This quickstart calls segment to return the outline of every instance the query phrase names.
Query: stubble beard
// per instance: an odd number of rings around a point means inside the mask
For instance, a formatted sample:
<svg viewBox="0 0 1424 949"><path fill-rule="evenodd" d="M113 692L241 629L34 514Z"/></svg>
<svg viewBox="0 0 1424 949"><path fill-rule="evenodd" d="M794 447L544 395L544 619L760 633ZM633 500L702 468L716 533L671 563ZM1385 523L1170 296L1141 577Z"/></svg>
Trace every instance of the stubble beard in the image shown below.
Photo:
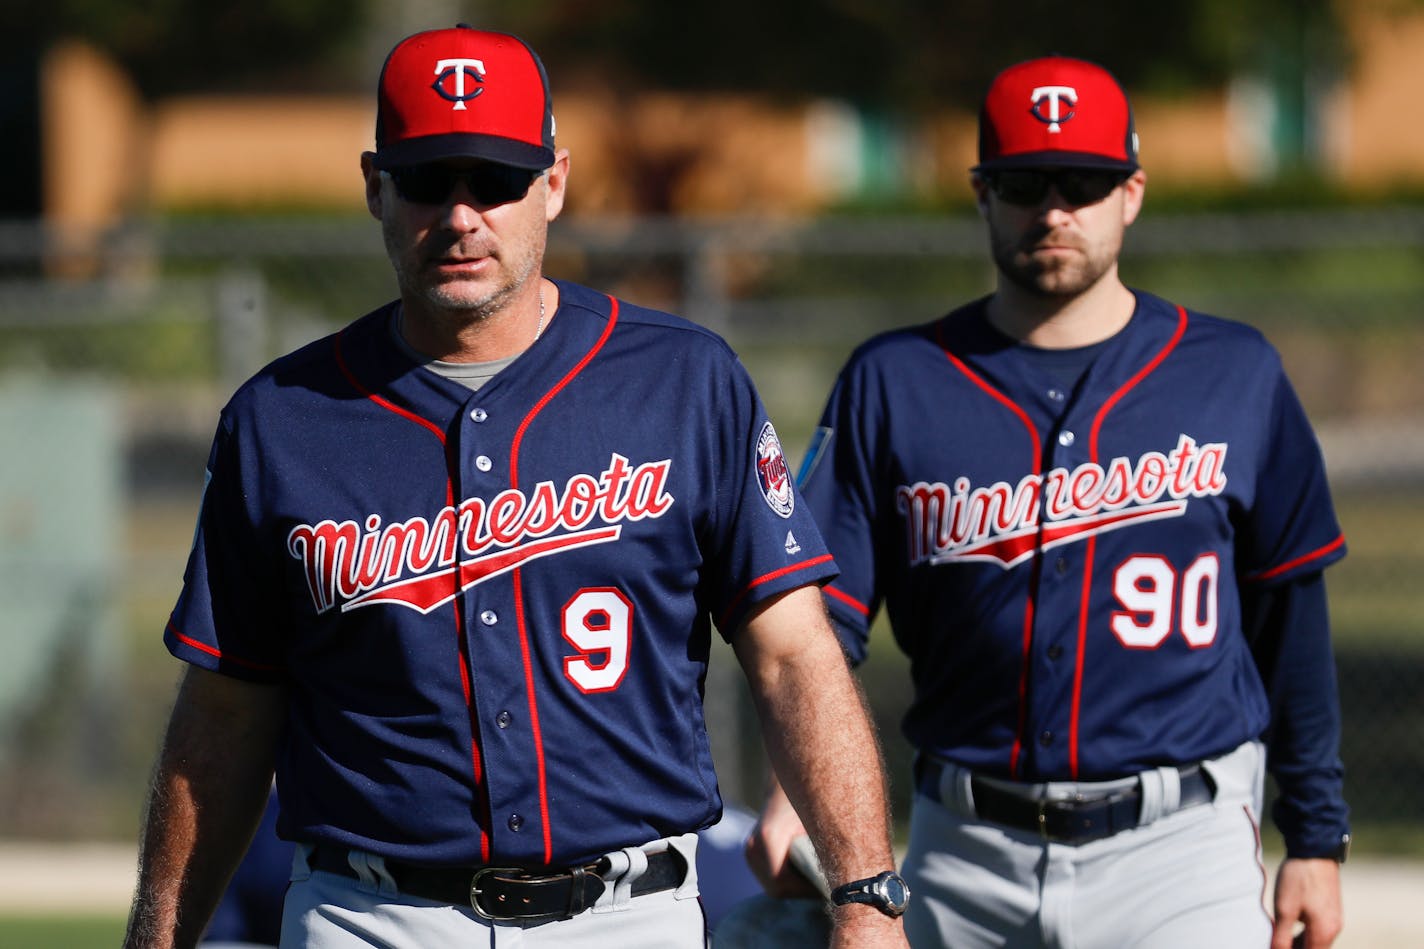
<svg viewBox="0 0 1424 949"><path fill-rule="evenodd" d="M1033 252L1039 241L1048 236L1046 231L1018 238L994 236L992 247L993 258L1000 273L1014 285L1036 296L1058 298L1078 296L1097 284L1112 267L1117 255L1113 248L1093 248L1076 241L1066 244L1079 252L1072 257L1034 258Z"/></svg>
<svg viewBox="0 0 1424 949"><path fill-rule="evenodd" d="M542 254L528 254L518 261L514 271L501 271L502 279L481 295L471 295L470 290L478 282L468 277L456 275L432 279L424 272L430 255L417 250L406 254L400 253L401 239L392 226L383 225L388 251L403 298L420 300L433 312L459 313L463 320L482 322L501 311L537 271ZM508 262L501 257L496 259L502 264Z"/></svg>

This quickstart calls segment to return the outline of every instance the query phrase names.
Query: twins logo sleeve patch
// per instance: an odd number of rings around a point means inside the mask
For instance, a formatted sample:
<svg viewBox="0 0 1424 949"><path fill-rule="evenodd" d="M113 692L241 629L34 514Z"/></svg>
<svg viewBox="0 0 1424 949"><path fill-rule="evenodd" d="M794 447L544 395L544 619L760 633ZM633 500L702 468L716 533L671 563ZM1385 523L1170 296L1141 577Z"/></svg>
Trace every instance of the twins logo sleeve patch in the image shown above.
<svg viewBox="0 0 1424 949"><path fill-rule="evenodd" d="M763 496L771 508L782 518L790 518L794 511L794 496L791 476L782 446L771 422L767 421L762 428L757 440L756 469L758 480Z"/></svg>

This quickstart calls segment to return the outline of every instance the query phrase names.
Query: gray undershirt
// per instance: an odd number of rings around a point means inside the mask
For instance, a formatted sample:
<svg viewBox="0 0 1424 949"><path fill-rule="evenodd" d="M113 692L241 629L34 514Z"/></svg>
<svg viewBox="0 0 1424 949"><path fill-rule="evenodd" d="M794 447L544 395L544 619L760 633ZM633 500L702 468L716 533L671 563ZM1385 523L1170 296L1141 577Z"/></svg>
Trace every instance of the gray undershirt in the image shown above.
<svg viewBox="0 0 1424 949"><path fill-rule="evenodd" d="M517 359L522 353L490 361L467 363L457 363L434 359L412 348L404 339L400 331L400 316L392 323L392 335L399 349L414 361L438 375L477 391L487 382Z"/></svg>

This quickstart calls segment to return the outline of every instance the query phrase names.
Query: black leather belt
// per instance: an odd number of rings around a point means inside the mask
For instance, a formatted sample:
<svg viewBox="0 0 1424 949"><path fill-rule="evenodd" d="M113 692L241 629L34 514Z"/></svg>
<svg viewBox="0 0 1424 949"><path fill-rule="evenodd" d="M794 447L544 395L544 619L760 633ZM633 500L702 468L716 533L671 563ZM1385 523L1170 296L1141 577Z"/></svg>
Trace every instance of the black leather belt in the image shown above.
<svg viewBox="0 0 1424 949"><path fill-rule="evenodd" d="M1142 796L1140 784L1104 796L1048 800L1037 797L1026 785L1022 791L972 775L970 784L976 817L987 821L1038 834L1043 840L1071 844L1080 844L1108 837L1140 824ZM1181 789L1178 810L1210 802L1214 797L1215 789L1209 776L1198 764L1178 768ZM931 759L922 759L918 786L921 792L937 800L944 763Z"/></svg>
<svg viewBox="0 0 1424 949"><path fill-rule="evenodd" d="M438 902L471 906L478 915L491 920L523 920L569 918L593 906L608 886L603 877L612 867L605 857L598 862L561 871L540 871L509 867L424 867L385 859L385 868L400 892ZM632 897L678 888L686 878L687 866L681 855L670 849L650 854L646 871L630 884ZM307 859L310 868L358 878L343 848L317 846Z"/></svg>

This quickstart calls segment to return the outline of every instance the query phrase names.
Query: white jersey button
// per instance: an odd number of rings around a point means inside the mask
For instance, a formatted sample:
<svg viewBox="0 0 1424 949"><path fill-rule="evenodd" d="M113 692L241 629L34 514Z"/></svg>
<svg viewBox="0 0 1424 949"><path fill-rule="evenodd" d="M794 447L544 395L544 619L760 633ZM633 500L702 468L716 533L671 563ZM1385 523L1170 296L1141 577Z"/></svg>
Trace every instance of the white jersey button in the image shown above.
<svg viewBox="0 0 1424 949"><path fill-rule="evenodd" d="M471 420L477 423L481 423L487 420L489 414L482 408L476 408L471 413Z"/></svg>
<svg viewBox="0 0 1424 949"><path fill-rule="evenodd" d="M492 460L487 456L481 455L476 457L475 462L476 468L482 472L487 472L491 470L492 466Z"/></svg>
<svg viewBox="0 0 1424 949"><path fill-rule="evenodd" d="M498 621L498 616L493 610L485 610L480 613L480 619L483 624L489 626L495 625Z"/></svg>
<svg viewBox="0 0 1424 949"><path fill-rule="evenodd" d="M1049 399L1055 402L1062 402L1065 398L1064 392L1056 388L1048 390L1047 395Z"/></svg>
<svg viewBox="0 0 1424 949"><path fill-rule="evenodd" d="M505 729L509 727L512 722L512 716L510 712L502 709L496 717L496 724L501 729Z"/></svg>
<svg viewBox="0 0 1424 949"><path fill-rule="evenodd" d="M1065 447L1070 446L1075 442L1075 434L1071 431L1064 431L1059 434L1057 441L1060 445Z"/></svg>

